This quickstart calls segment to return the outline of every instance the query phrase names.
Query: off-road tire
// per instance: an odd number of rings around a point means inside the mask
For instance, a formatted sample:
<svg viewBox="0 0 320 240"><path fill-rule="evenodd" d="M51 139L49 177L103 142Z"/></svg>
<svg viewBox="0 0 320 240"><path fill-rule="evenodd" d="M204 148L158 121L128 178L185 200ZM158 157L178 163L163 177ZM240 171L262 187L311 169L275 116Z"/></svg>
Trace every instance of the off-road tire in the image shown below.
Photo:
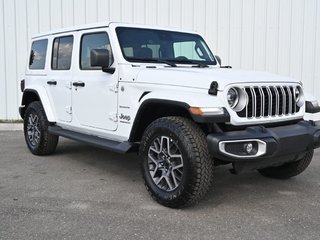
<svg viewBox="0 0 320 240"><path fill-rule="evenodd" d="M294 162L287 163L283 165L276 167L270 167L258 170L262 175L270 178L281 179L288 179L296 176L302 173L309 165L312 159L314 150L309 150L302 159L299 160Z"/></svg>
<svg viewBox="0 0 320 240"><path fill-rule="evenodd" d="M58 141L59 137L55 135L49 134L48 129L49 123L47 119L43 108L41 102L37 101L33 101L35 102L30 103L27 108L25 113L24 120L24 132L25 140L30 151L35 155L48 155L54 152L56 148ZM38 131L39 134L38 141L33 141L29 139L28 130L29 117L38 118L36 130L32 131ZM30 124L29 126L29 133L30 131Z"/></svg>
<svg viewBox="0 0 320 240"><path fill-rule="evenodd" d="M149 125L145 131L141 141L139 152L141 159L141 170L146 188L154 200L163 205L172 208L183 208L195 204L206 195L212 184L214 163L212 158L209 153L205 134L195 123L188 119L181 117L165 117L156 120ZM152 142L159 136L167 136L175 142L181 151L181 155L183 159L183 172L180 184L177 188L171 191L166 191L158 187L152 178L151 175L148 162L148 153Z"/></svg>

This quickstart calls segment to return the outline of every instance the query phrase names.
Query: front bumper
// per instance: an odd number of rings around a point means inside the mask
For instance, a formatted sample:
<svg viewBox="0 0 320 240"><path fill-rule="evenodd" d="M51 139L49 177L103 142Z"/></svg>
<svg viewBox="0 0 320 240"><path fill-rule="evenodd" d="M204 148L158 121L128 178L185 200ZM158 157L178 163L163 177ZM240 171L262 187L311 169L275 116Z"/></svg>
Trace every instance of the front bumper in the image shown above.
<svg viewBox="0 0 320 240"><path fill-rule="evenodd" d="M208 145L210 153L216 158L220 160L233 163L236 171L239 172L246 170L250 170L268 167L271 166L278 166L284 163L301 159L308 150L314 149L320 147L320 121L316 122L308 121L301 121L296 124L270 128L266 128L262 126L249 127L244 130L210 134L207 137ZM242 149L238 150L242 142L244 146L247 142L252 142L258 150L251 155L247 155ZM232 147L225 148L228 144ZM231 144L234 144L233 148Z"/></svg>

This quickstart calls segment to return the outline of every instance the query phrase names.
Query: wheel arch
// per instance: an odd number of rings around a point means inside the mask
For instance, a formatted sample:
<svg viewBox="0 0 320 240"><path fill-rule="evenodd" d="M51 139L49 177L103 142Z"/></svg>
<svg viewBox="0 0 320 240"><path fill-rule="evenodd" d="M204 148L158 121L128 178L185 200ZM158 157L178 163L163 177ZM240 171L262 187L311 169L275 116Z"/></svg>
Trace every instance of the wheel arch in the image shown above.
<svg viewBox="0 0 320 240"><path fill-rule="evenodd" d="M49 122L55 122L55 116L51 107L51 105L45 89L41 88L34 89L32 88L27 88L29 89L25 89L23 93L21 107L19 108L19 112L22 119L24 118L25 112L29 104L35 101L39 101L41 104L45 112L47 118Z"/></svg>
<svg viewBox="0 0 320 240"><path fill-rule="evenodd" d="M189 111L189 104L180 101L161 99L146 99L140 106L137 112L129 137L129 141L134 142L139 141L141 138L145 129L150 123L159 118L169 116L182 116L187 118L192 119L192 117Z"/></svg>

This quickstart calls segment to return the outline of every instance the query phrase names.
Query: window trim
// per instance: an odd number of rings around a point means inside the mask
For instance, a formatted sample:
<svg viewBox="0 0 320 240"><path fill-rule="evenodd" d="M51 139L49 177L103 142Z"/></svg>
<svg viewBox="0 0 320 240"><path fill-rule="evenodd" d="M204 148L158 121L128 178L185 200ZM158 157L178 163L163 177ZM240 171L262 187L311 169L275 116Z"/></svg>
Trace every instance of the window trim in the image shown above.
<svg viewBox="0 0 320 240"><path fill-rule="evenodd" d="M102 71L102 69L101 67L97 67L89 69L83 69L81 64L82 52L82 47L83 37L87 35L90 35L104 33L106 34L109 40L110 47L112 55L113 56L112 46L111 43L109 35L110 34L106 31L100 31L96 32L90 32L82 33L80 40L79 51L79 69L82 71ZM111 62L110 67L114 62L114 57L112 57L113 61Z"/></svg>
<svg viewBox="0 0 320 240"><path fill-rule="evenodd" d="M51 62L50 66L52 71L69 71L71 69L72 65L72 61L74 46L74 40L75 38L73 34L69 34L71 35L63 35L55 37L52 42L51 53L51 57L50 62ZM58 39L59 39L58 47L57 51L59 51L60 42L60 38L65 38L67 37L72 37L72 47L70 63L70 67L67 69L57 69L59 68L54 69L53 66L54 47L55 40ZM57 67L58 65L58 59L59 55L57 53Z"/></svg>

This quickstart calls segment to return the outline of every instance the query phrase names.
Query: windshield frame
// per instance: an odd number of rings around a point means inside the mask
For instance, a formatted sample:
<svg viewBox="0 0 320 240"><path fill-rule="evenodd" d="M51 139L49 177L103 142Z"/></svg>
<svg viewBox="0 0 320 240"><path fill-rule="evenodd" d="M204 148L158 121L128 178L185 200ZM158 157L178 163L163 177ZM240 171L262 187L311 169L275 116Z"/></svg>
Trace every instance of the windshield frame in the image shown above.
<svg viewBox="0 0 320 240"><path fill-rule="evenodd" d="M115 31L120 49L123 57L127 62L135 63L140 62L138 63L143 63L164 64L157 61L158 60L170 61L174 64L185 65L202 65L217 66L218 64L214 54L211 51L211 50L202 36L196 33L185 32L183 31L178 31L167 29L146 28L140 27L116 26ZM125 52L120 40L118 30L121 29L135 29L139 30L156 31L170 32L174 33L181 34L193 35L197 37L197 40L199 40L202 42L203 46L207 52L208 56L213 59L210 61L204 61L192 59L189 60L193 62L194 63L180 61L175 59L157 58L145 59L130 57L126 56Z"/></svg>

